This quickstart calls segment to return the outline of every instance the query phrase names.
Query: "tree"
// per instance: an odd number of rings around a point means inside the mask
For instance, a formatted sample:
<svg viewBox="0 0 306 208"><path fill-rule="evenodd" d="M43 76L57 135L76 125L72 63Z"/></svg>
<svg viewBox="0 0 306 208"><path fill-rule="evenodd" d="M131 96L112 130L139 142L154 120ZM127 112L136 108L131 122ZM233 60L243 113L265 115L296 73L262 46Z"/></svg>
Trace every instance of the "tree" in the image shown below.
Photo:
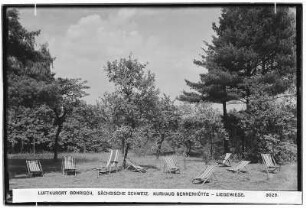
<svg viewBox="0 0 306 208"><path fill-rule="evenodd" d="M296 160L297 148L297 119L296 102L295 98L289 97L276 99L272 99L268 96L263 94L259 91L257 94L253 95L250 104L249 111L241 112L238 126L244 131L247 149L245 147L245 156L254 161L258 160L260 157L259 153L263 153L270 152L275 155L278 159L283 161Z"/></svg>
<svg viewBox="0 0 306 208"><path fill-rule="evenodd" d="M38 51L36 48L35 38L40 34L40 31L35 31L29 32L20 24L19 19L19 12L15 9L7 9L6 14L7 37L6 45L7 65L7 73L23 74L27 74L33 77L40 78L51 78L52 74L50 70L50 66L54 59L50 55L47 48L46 44L41 46Z"/></svg>
<svg viewBox="0 0 306 208"><path fill-rule="evenodd" d="M52 142L51 138L54 133L52 126L52 112L46 105L42 105L36 108L31 108L21 107L16 110L10 110L8 114L7 121L7 144L8 152L16 153L21 152L28 152L30 151L34 153L38 152L37 150L44 151L42 150L49 151L49 146Z"/></svg>
<svg viewBox="0 0 306 208"><path fill-rule="evenodd" d="M161 152L161 148L163 143L166 138L171 137L175 134L177 127L178 129L179 120L179 116L178 111L172 100L168 96L164 95L158 102L156 107L154 110L154 116L152 120L151 120L153 127L153 128L158 136L157 143L156 141L157 145L156 157L158 158Z"/></svg>
<svg viewBox="0 0 306 208"><path fill-rule="evenodd" d="M50 112L42 103L39 97L39 90L44 87L46 83L51 83L54 79L54 74L51 73L51 67L54 59L49 52L46 44L38 47L35 42L35 38L39 35L40 31L29 32L19 23L19 13L15 8L6 10L6 29L7 32L5 44L5 55L4 76L6 80L7 91L5 98L7 102L6 110L7 114L8 145L13 144L13 146L17 145L21 143L20 152L30 143L37 144L47 142L48 138L47 137L51 135L50 126L50 119L47 117ZM33 145L33 149L35 152L35 148Z"/></svg>
<svg viewBox="0 0 306 208"><path fill-rule="evenodd" d="M108 147L107 138L109 137L107 129L103 118L101 114L100 110L97 105L93 105L87 104L83 101L78 104L73 110L73 113L67 119L63 126L63 130L61 136L63 143L64 149L70 151L76 151L85 153L87 151L92 151L97 152L105 149Z"/></svg>
<svg viewBox="0 0 306 208"><path fill-rule="evenodd" d="M123 164L125 167L125 160L129 150L136 141L135 133L137 132L137 128L141 126L151 119L158 99L158 95L159 91L155 88L155 80L154 75L149 71L145 72L146 64L139 63L137 59L133 59L131 55L127 59L125 58L106 63L108 64L104 67L110 82L113 82L116 88L114 93L106 95L107 100L104 100L104 103L113 105L109 106L105 109L110 111L104 114L107 114L110 120L114 122L114 140L122 142L122 147L124 150L124 157Z"/></svg>
<svg viewBox="0 0 306 208"><path fill-rule="evenodd" d="M230 92L227 88L237 86L237 77L233 75L229 72L224 70L217 69L217 66L212 66L207 63L200 63L197 61L195 61L196 65L206 66L210 72L206 74L200 74L200 82L196 83L186 80L186 84L191 88L197 92L188 92L184 91L182 95L180 95L178 99L182 101L186 101L192 103L198 103L202 101L217 103L223 104L223 116L226 117L227 113L226 107L226 103L230 101L240 99L236 92Z"/></svg>
<svg viewBox="0 0 306 208"><path fill-rule="evenodd" d="M204 52L200 60L195 60L194 64L205 67L208 71L208 74L201 74L201 79L199 83L194 83L186 80L187 85L196 90L198 93L185 93L181 97L182 100L198 102L201 100L224 103L233 99L240 99L248 104L251 95L250 86L255 79L269 85L265 92L276 95L283 92L289 87L292 82L296 68L295 39L295 30L293 14L290 12L288 7L278 7L277 12L274 14L274 8L270 7L256 7L229 7L223 8L221 16L219 20L219 27L213 22L213 29L216 33L218 37L213 37L212 44L205 43L207 49L203 48Z"/></svg>
<svg viewBox="0 0 306 208"><path fill-rule="evenodd" d="M267 94L272 96L285 92L294 80L294 73L296 69L295 40L295 34L294 19L288 7L278 7L276 14L273 7L263 7L254 6L250 7L229 7L223 8L221 17L219 19L219 25L213 24L213 29L218 36L213 37L212 44L205 43L204 54L201 55L201 59L193 61L196 65L205 67L208 71L208 73L200 75L201 79L197 84L186 80L187 85L197 92L185 92L178 99L190 102L200 102L201 100L223 104L224 125L227 126L227 121L226 103L231 100L239 100L246 103L248 109L251 96L255 93L252 89L256 86L261 85L261 89Z"/></svg>
<svg viewBox="0 0 306 208"><path fill-rule="evenodd" d="M28 32L19 22L19 15L17 9L8 9L6 15L7 30L6 51L6 59L5 72L8 88L7 92L8 100L7 98L9 108L15 108L19 106L33 107L37 104L38 98L36 92L46 83L51 83L54 79L54 74L51 73L51 69L54 59L50 54L47 48L47 45L41 45L39 49L36 48L35 37L39 35L40 31Z"/></svg>
<svg viewBox="0 0 306 208"><path fill-rule="evenodd" d="M88 88L80 79L69 79L55 78L51 70L54 59L49 52L47 44L42 45L39 47L36 46L36 37L39 35L40 31L29 32L20 24L18 11L15 9L8 9L6 15L7 30L6 51L6 58L5 73L7 81L7 91L8 113L14 115L24 110L32 115L40 116L39 112L32 112L40 109L42 106L47 107L53 112L51 115L54 121L53 123L56 127L56 131L54 141L54 159L57 159L58 139L67 115L79 101L80 98L87 94L83 91ZM9 127L15 127L9 123ZM27 129L30 131L34 129ZM29 117L30 115L25 115Z"/></svg>
<svg viewBox="0 0 306 208"><path fill-rule="evenodd" d="M43 121L47 121L53 120L53 125L56 129L54 134L48 134L49 137L54 137L54 146L53 144L54 157L55 161L57 159L58 151L58 143L61 132L63 128L63 125L67 118L72 113L74 108L79 104L81 98L86 95L84 90L88 88L85 84L87 82L80 82L80 79L68 79L57 78L53 82L49 83L44 83L40 85L39 84L40 88L31 88L27 91L31 94L36 96L33 102L35 105L21 102L25 106L19 106L13 109L9 110L9 118L13 116L20 119L21 124L27 120L32 124L37 120L37 122L41 120ZM35 125L23 125L23 128L27 128L25 132L33 131L36 129L38 130L39 125L37 124ZM15 124L11 123L14 120L9 120L8 126L18 128ZM48 124L47 122L40 125L47 126ZM17 132L21 133L24 135L25 134L20 131ZM20 96L24 95L26 94L21 93ZM22 118L21 115L25 115ZM40 138L42 141L43 137ZM42 112L43 109L45 113ZM48 132L51 130L49 128ZM13 136L13 134L9 136Z"/></svg>
<svg viewBox="0 0 306 208"><path fill-rule="evenodd" d="M56 132L54 140L54 145L53 149L54 153L54 160L58 160L58 146L59 136L63 128L63 125L67 118L72 113L74 108L78 106L81 98L88 94L84 91L89 88L86 84L86 81L81 81L81 79L68 79L58 78L52 83L45 86L39 93L43 101L53 112L53 116L54 122L53 124L56 128Z"/></svg>
<svg viewBox="0 0 306 208"><path fill-rule="evenodd" d="M224 128L220 115L208 105L205 103L200 103L193 106L187 106L185 105L180 107L181 116L180 120L180 124L178 138L178 142L184 145L186 149L186 155L190 155L192 147L201 148L205 155L207 149L210 153L210 158L213 159L216 155L220 153L220 143L225 139L227 139L227 134Z"/></svg>
<svg viewBox="0 0 306 208"><path fill-rule="evenodd" d="M191 82L187 80L185 80L188 86L197 91L197 93L193 92L183 92L183 95L180 95L178 99L182 101L186 101L192 103L198 103L204 101L206 102L221 103L223 107L223 121L226 126L227 114L227 107L226 109L227 102L239 99L239 95L234 91L229 89L237 85L238 81L237 77L225 69L221 70L217 65L208 61L204 63L197 61L194 62L198 65L205 66L209 70L207 74L200 74L200 82L196 83ZM224 152L229 152L228 142L224 138Z"/></svg>

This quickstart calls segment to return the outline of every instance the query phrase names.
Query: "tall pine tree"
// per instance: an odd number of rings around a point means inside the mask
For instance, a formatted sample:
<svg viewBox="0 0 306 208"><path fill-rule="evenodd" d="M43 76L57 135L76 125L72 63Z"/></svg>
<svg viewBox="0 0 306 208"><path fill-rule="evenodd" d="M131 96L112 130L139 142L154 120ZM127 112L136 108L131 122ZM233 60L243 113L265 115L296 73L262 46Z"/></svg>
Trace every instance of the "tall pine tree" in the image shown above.
<svg viewBox="0 0 306 208"><path fill-rule="evenodd" d="M197 65L205 67L209 73L200 74L200 82L193 82L186 80L186 84L197 92L183 92L179 99L183 101L194 102L206 101L223 104L224 120L226 124L226 103L231 100L239 100L243 102L248 106L252 95L259 89L269 95L275 95L285 92L292 84L295 77L296 64L295 45L295 24L294 13L288 7L280 6L275 11L273 6L253 6L249 7L227 7L222 9L222 14L219 20L219 25L213 24L213 29L218 36L213 37L212 44L205 43L206 47L200 59L193 62Z"/></svg>

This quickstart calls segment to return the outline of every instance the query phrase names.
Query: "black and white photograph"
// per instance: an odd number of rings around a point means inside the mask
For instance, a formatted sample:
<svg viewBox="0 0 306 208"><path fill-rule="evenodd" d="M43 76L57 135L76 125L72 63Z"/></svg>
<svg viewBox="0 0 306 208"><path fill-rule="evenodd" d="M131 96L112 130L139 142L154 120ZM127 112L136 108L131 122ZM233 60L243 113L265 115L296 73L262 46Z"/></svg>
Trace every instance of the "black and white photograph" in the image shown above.
<svg viewBox="0 0 306 208"><path fill-rule="evenodd" d="M212 204L216 203L247 204L302 204L302 140L301 131L302 109L301 105L302 75L302 3L257 3L229 4L182 3L102 4L33 4L2 4L3 135L4 191L5 204L86 203L167 203Z"/></svg>

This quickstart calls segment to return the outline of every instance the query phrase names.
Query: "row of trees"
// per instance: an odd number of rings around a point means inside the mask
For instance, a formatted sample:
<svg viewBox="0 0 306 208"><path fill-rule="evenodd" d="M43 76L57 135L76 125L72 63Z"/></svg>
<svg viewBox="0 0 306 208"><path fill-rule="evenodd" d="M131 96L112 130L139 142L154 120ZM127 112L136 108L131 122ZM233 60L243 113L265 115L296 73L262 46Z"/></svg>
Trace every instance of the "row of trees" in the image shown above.
<svg viewBox="0 0 306 208"><path fill-rule="evenodd" d="M276 14L270 7L232 7L223 9L219 25L212 24L217 36L213 38L212 44L207 44L201 59L193 62L209 71L200 75L200 82L185 81L196 92L185 92L178 98L186 103L178 106L166 95L162 95L156 87L154 74L146 69L146 64L140 62L131 55L127 58L107 62L104 68L110 82L115 85L115 91L106 93L95 105L89 105L80 99L86 95L87 83L79 79L56 78L51 69L54 59L50 54L46 45L36 47L35 38L40 31L29 32L19 24L17 10L8 10L6 23L8 34L6 44L7 110L7 145L9 152L53 151L56 160L58 150L83 152L90 151L104 151L109 148L117 148L121 149L125 159L130 151L142 154L154 153L158 156L163 152L179 152L189 155L196 152L210 159L229 151L256 161L261 152L271 152L277 155L280 160L296 159L297 132L295 76L296 64L294 19L288 8L279 7ZM226 112L228 102L238 100L246 104L246 110ZM219 103L223 104L223 117L209 103Z"/></svg>
<svg viewBox="0 0 306 208"><path fill-rule="evenodd" d="M79 152L94 151L102 151L108 148L121 148L125 158L131 148L139 153L154 152L160 155L164 143L168 145L167 151L172 151L184 145L190 154L192 144L207 144L204 129L200 127L202 123L217 125L222 129L222 124L214 122L213 119L219 120L211 108L207 112L202 109L203 113L214 114L214 117L208 116L197 117L199 109L187 107L178 108L170 98L165 95L161 96L155 85L155 75L145 69L146 65L130 57L108 62L104 68L110 81L117 87L113 93L105 93L96 105L90 105L81 100L87 88L86 83L80 79L71 79L56 77L51 71L54 58L50 55L47 45L36 46L35 38L39 35L39 31L29 32L19 23L18 10L7 10L7 17L6 22L8 34L6 42L6 54L7 102L6 108L7 112L7 151L14 153L23 152L54 151L54 159L58 158L58 151L75 151ZM214 127L210 140L219 132L219 128ZM193 118L197 127L192 126ZM197 129L196 133L191 133L192 129ZM195 115L194 119L190 114Z"/></svg>

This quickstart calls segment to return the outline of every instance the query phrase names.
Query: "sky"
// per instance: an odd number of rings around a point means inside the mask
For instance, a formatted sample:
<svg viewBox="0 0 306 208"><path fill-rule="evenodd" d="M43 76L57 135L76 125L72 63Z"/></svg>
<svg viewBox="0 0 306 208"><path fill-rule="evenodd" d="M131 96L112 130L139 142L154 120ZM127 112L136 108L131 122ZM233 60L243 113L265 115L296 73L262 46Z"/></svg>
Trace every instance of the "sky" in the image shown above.
<svg viewBox="0 0 306 208"><path fill-rule="evenodd" d="M182 94L183 90L190 91L184 80L198 81L200 72L205 74L206 70L193 64L193 60L199 58L205 41L210 42L214 33L212 29L212 23L217 22L221 14L221 9L213 7L128 7L56 8L41 8L37 7L35 16L34 8L20 8L20 22L27 30L42 30L37 42L42 44L47 42L52 56L56 57L53 70L58 77L81 78L88 81L90 95L84 98L88 103L94 104L106 92L114 91L114 85L108 81L104 67L107 62L122 58L126 58L131 54L142 63L148 63L146 68L155 74L156 80L156 85L162 93L169 95L173 99Z"/></svg>

